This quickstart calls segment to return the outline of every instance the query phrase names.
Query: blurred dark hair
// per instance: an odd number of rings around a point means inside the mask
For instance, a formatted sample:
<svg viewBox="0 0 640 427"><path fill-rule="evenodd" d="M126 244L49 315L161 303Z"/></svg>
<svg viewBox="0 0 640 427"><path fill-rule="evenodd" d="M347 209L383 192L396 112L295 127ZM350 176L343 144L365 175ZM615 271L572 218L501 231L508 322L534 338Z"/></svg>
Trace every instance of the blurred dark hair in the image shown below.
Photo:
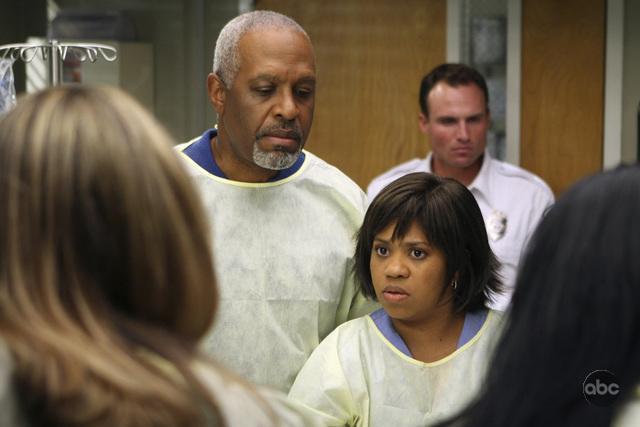
<svg viewBox="0 0 640 427"><path fill-rule="evenodd" d="M483 391L460 415L442 425L453 426L561 426L565 427L610 426L614 416L626 399L635 391L640 379L640 265L640 168L636 165L622 167L587 178L570 189L547 214L534 234L521 266L507 324L490 366ZM614 405L604 407L592 406L583 396L583 384L587 376L595 370L607 370L616 375L621 392Z"/></svg>

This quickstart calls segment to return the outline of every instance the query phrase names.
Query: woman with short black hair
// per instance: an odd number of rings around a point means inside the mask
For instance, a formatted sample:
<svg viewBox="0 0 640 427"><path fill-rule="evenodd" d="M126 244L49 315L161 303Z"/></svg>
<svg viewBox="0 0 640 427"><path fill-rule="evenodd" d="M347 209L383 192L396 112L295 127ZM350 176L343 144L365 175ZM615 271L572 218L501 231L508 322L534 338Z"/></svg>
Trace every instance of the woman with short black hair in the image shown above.
<svg viewBox="0 0 640 427"><path fill-rule="evenodd" d="M487 309L487 302L500 288L496 259L490 249L480 209L470 191L457 181L425 173L413 173L402 177L390 184L371 202L358 235L355 256L355 271L363 294L380 302L383 308L367 316L345 323L328 336L314 352L297 377L289 395L322 415L327 426L427 426L453 413L469 400L479 388L490 352L499 332L500 314Z"/></svg>

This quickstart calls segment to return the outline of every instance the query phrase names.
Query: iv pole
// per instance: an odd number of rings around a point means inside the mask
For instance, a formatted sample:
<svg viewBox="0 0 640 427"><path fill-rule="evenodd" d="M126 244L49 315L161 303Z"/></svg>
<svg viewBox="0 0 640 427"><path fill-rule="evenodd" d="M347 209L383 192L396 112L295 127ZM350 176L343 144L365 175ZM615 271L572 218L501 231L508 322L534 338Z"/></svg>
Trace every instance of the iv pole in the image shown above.
<svg viewBox="0 0 640 427"><path fill-rule="evenodd" d="M56 86L62 83L62 61L64 61L69 53L73 54L78 61L83 62L88 60L93 63L100 57L109 62L114 62L117 58L117 52L114 47L102 44L68 43L61 43L54 40L41 44L16 44L0 45L0 58L8 58L12 60L19 59L26 63L31 62L40 50L42 59L48 63L48 82L49 86Z"/></svg>

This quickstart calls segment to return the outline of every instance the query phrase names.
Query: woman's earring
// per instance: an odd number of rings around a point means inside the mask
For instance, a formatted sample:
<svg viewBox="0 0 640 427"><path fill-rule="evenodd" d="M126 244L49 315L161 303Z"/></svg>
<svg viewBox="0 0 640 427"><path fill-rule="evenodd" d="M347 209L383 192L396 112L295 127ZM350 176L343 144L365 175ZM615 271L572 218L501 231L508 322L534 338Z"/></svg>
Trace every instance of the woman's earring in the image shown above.
<svg viewBox="0 0 640 427"><path fill-rule="evenodd" d="M452 286L454 290L456 290L458 285L457 279L456 281L455 278L452 282Z"/></svg>

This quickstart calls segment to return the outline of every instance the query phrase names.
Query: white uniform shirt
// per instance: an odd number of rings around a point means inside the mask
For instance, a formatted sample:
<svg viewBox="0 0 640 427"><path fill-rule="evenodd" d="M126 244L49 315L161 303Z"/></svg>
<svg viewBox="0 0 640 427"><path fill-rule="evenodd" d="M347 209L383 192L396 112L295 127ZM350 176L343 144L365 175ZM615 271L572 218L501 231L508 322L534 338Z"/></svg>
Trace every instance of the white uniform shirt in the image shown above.
<svg viewBox="0 0 640 427"><path fill-rule="evenodd" d="M220 300L214 326L204 341L204 350L224 366L256 384L269 386L284 392L288 391L297 373L318 343L339 324L372 311L378 305L365 299L357 290L351 270L355 243L354 236L362 221L367 200L362 190L342 172L305 150L305 161L294 174L278 181L262 183L245 183L218 177L208 172L186 155L182 156L202 199L211 227L213 243L213 254ZM176 147L183 152L193 141Z"/></svg>
<svg viewBox="0 0 640 427"><path fill-rule="evenodd" d="M317 413L325 426L372 427L426 427L457 413L478 391L486 372L491 354L501 330L501 316L495 312L490 312L479 331L465 344L447 357L432 363L425 363L407 356L397 348L383 335L369 315L343 324L328 336L313 353L298 375L288 396Z"/></svg>
<svg viewBox="0 0 640 427"><path fill-rule="evenodd" d="M491 304L491 308L498 310L505 310L513 293L519 261L524 248L545 212L554 202L553 193L545 182L535 175L521 168L492 158L485 149L482 166L477 176L468 187L476 199L484 218L490 245L502 265L500 271L506 291ZM432 173L431 166L432 155L430 152L426 159L414 159L399 165L374 179L368 187L367 194L370 201L388 184L400 177L413 172L425 172Z"/></svg>

